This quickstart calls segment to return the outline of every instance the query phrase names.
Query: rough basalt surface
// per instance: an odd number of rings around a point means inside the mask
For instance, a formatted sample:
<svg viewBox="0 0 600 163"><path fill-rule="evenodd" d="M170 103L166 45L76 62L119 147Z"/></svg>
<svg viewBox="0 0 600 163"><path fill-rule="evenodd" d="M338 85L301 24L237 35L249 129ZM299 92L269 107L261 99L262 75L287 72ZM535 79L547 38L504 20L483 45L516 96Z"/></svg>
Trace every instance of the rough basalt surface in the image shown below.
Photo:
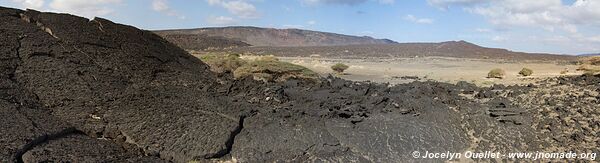
<svg viewBox="0 0 600 163"><path fill-rule="evenodd" d="M216 82L214 75L207 70L207 66L177 47L165 41L157 35L128 26L120 25L98 18L92 20L64 14L41 13L36 11L23 11L3 8L0 27L2 42L2 67L2 119L16 122L2 123L4 133L12 135L2 137L2 160L11 161L20 161L23 152L51 139L58 138L75 130L90 137L110 139L119 144L128 144L119 147L138 151L141 156L155 157L173 161L182 162L197 158L202 159L222 156L229 151L227 142L232 139L239 127L244 112L226 97L211 97L203 90L210 82ZM89 145L65 145L65 148L74 147L99 148ZM62 140L54 143L84 143L79 141L66 141ZM55 158L75 161L69 158ZM98 142L84 142L90 144Z"/></svg>
<svg viewBox="0 0 600 163"><path fill-rule="evenodd" d="M265 83L247 79L235 80L226 75L216 76L204 63L152 33L99 18L91 20L70 15L0 8L0 124L0 162L176 162L201 161L276 162L281 161L304 162L372 162L425 161L411 157L412 151L447 152L461 152L466 150L508 152L523 151L558 151L572 149L582 151L598 151L600 125L598 108L599 76L554 78L527 86L495 86L485 89L465 82L454 84L431 82L416 82L394 86L365 82L353 82L331 77L324 78L317 82L291 80L281 83Z"/></svg>

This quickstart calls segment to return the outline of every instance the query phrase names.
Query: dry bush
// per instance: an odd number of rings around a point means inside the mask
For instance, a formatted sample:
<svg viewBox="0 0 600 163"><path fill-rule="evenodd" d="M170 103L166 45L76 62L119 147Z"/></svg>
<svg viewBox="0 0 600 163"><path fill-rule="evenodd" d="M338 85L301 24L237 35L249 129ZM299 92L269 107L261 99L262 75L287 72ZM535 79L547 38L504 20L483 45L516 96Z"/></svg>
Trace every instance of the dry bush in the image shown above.
<svg viewBox="0 0 600 163"><path fill-rule="evenodd" d="M528 68L523 68L519 73L520 75L525 76L531 76L533 74L533 70L532 70Z"/></svg>
<svg viewBox="0 0 600 163"><path fill-rule="evenodd" d="M350 67L342 63L338 63L332 66L331 67L332 70L336 72L341 74L342 73L347 69Z"/></svg>
<svg viewBox="0 0 600 163"><path fill-rule="evenodd" d="M596 56L592 57L588 57L590 58L588 60L589 64L593 65L600 66L600 56Z"/></svg>
<svg viewBox="0 0 600 163"><path fill-rule="evenodd" d="M583 65L581 66L576 70L579 71L583 71L584 75L596 75L600 73L600 66L593 66L587 65Z"/></svg>
<svg viewBox="0 0 600 163"><path fill-rule="evenodd" d="M320 75L302 66L280 61L275 56L260 56L248 55L241 56L238 54L213 54L207 54L200 56L201 60L209 65L212 71L220 73L232 72L235 78L240 79L240 78L251 77L256 80L266 81L284 81L292 78L301 79L310 79L316 81Z"/></svg>
<svg viewBox="0 0 600 163"><path fill-rule="evenodd" d="M302 66L276 60L268 59L264 60L260 58L259 60L251 61L235 70L234 73L234 77L238 79L248 77L252 77L256 80L269 81L275 81L279 82L284 81L291 79L299 79L316 80L319 76L318 74L307 68Z"/></svg>
<svg viewBox="0 0 600 163"><path fill-rule="evenodd" d="M255 60L260 61L279 61L279 59L274 56L262 56L260 57L259 57Z"/></svg>
<svg viewBox="0 0 600 163"><path fill-rule="evenodd" d="M218 73L223 73L232 72L243 65L247 63L239 57L239 54L205 54L200 57L201 60L210 66L211 70L212 71Z"/></svg>
<svg viewBox="0 0 600 163"><path fill-rule="evenodd" d="M580 66L577 70L578 71L583 71L584 73L584 75L595 75L600 73L600 65L592 65L592 62L588 62L587 64L584 64Z"/></svg>
<svg viewBox="0 0 600 163"><path fill-rule="evenodd" d="M503 79L505 77L506 73L504 70L497 68L495 69L493 69L489 72L487 77L490 78L496 78Z"/></svg>
<svg viewBox="0 0 600 163"><path fill-rule="evenodd" d="M583 75L589 76L593 76L598 75L600 74L600 70L592 70L588 71L585 71Z"/></svg>
<svg viewBox="0 0 600 163"><path fill-rule="evenodd" d="M272 55L259 55L249 54L245 54L239 57L245 60L252 61L278 61L280 60L276 57Z"/></svg>
<svg viewBox="0 0 600 163"><path fill-rule="evenodd" d="M589 65L600 66L600 56L590 56L592 57L587 57L581 58L579 59L578 64L583 65Z"/></svg>

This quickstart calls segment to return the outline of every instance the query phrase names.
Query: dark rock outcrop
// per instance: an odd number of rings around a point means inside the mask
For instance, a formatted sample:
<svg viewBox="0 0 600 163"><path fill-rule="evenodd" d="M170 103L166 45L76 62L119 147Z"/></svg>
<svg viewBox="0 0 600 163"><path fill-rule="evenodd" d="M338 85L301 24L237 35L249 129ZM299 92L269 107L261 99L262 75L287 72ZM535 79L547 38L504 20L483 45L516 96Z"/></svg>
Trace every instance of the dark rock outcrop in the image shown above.
<svg viewBox="0 0 600 163"><path fill-rule="evenodd" d="M208 71L207 66L177 47L169 43L153 33L139 30L133 27L121 25L99 18L91 20L66 14L43 13L31 10L25 11L2 8L0 29L2 38L2 57L2 118L11 123L2 122L5 131L2 137L2 160L10 161L20 160L19 156L35 145L77 130L89 136L105 138L131 148L130 151L143 151L143 155L181 162L189 161L194 158L208 158L220 155L227 150L227 142L238 129L240 118L244 113L228 100L210 96L201 90L216 81L213 74ZM77 147L100 148L87 145L68 145ZM98 144L94 141L81 143Z"/></svg>
<svg viewBox="0 0 600 163"><path fill-rule="evenodd" d="M22 162L63 162L67 161L72 162L129 162L133 163L140 162L168 162L155 157L143 157L127 151L118 145L109 140L96 139L80 134L74 134L50 140L26 152L22 157Z"/></svg>

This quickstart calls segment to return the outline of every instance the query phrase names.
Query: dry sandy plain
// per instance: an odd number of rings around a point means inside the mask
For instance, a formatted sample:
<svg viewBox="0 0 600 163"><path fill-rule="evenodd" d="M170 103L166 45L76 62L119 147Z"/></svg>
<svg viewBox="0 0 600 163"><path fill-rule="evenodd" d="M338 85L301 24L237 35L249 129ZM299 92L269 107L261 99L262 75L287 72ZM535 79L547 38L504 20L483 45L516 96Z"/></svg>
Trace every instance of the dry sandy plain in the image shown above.
<svg viewBox="0 0 600 163"><path fill-rule="evenodd" d="M280 60L304 66L323 75L332 74L331 66L336 63L343 63L350 66L345 75L339 75L339 77L351 80L360 81L387 82L391 84L405 83L413 81L415 79L405 77L418 77L418 80L433 80L454 83L460 81L468 81L483 86L497 84L504 84L508 85L519 84L525 84L537 81L545 78L566 75L579 75L582 73L575 71L578 65L557 62L545 61L503 61L487 59L476 59L437 57L401 58L355 59L343 59L300 57L278 57ZM488 72L495 68L500 68L506 71L506 77L503 79L496 79L486 78ZM518 72L525 67L534 70L534 75L528 77L518 76ZM561 74L564 70L567 73Z"/></svg>

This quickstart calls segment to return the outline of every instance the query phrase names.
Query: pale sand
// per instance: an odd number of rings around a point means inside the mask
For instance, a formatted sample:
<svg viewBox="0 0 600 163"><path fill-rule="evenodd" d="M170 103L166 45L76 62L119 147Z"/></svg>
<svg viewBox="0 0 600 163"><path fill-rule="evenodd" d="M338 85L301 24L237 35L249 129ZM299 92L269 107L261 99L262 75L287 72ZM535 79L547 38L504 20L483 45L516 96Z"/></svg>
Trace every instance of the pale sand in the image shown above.
<svg viewBox="0 0 600 163"><path fill-rule="evenodd" d="M511 62L480 59L449 58L439 57L413 58L377 59L340 59L320 58L298 57L277 57L282 61L289 62L304 66L323 75L332 73L330 66L336 63L343 63L350 66L345 75L339 75L339 77L351 80L361 81L386 82L393 84L404 83L413 81L396 78L402 76L415 76L420 77L423 81L429 79L438 81L454 83L460 81L466 81L482 85L491 85L496 83L509 85L518 84L527 84L544 78L565 75L578 75L582 73L576 71L577 65L535 61L519 62ZM500 68L506 71L507 75L504 79L492 79L486 78L488 72L495 68ZM524 67L530 68L535 72L531 77L522 77L517 74ZM565 74L559 74L564 70L570 70Z"/></svg>

